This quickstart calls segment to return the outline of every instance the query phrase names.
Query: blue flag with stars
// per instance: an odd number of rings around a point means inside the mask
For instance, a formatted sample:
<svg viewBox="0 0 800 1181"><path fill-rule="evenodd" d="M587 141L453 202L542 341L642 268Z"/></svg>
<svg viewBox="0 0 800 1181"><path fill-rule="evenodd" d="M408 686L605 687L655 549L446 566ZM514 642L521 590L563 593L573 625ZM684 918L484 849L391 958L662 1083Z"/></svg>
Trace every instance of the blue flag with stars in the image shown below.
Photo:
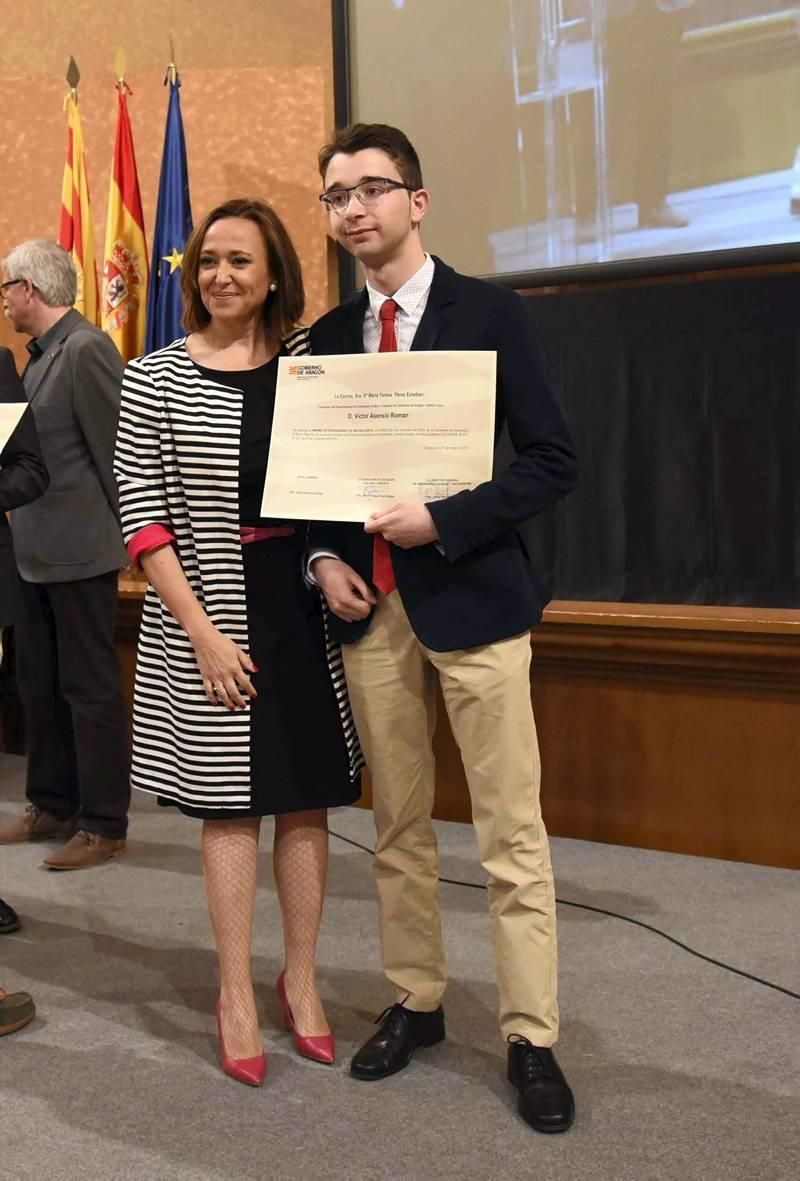
<svg viewBox="0 0 800 1181"><path fill-rule="evenodd" d="M182 305L180 286L180 271L185 243L192 230L192 220L186 151L180 103L180 80L172 68L168 75L170 92L159 185L147 311L145 352L149 353L167 345L182 335L181 321Z"/></svg>

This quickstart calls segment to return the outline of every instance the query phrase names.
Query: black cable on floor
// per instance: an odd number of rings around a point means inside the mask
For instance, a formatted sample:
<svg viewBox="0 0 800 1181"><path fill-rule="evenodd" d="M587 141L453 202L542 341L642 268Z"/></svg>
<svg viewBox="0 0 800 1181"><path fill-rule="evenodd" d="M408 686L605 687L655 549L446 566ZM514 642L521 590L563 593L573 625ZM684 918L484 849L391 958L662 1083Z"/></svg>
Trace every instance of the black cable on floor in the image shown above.
<svg viewBox="0 0 800 1181"><path fill-rule="evenodd" d="M800 994L783 986L767 980L723 962L696 950L664 931L650 924L632 917L588 904L556 898L556 902L561 905L584 910L620 920L647 930L661 937L694 957L732 973L800 1001ZM374 850L352 839L330 829L330 835L370 855L374 855ZM486 891L486 885L453 879L438 877L439 883Z"/></svg>

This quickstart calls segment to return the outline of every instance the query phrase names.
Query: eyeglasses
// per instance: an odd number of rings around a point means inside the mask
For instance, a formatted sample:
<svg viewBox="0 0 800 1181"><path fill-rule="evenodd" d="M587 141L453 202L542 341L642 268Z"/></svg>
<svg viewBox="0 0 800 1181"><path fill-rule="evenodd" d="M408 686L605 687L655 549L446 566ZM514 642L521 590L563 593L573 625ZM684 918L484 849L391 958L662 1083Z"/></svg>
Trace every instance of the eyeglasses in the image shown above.
<svg viewBox="0 0 800 1181"><path fill-rule="evenodd" d="M385 195L392 190L400 189L415 193L416 188L390 178L376 177L365 180L354 186L330 190L319 197L320 202L327 211L340 214L346 211L350 204L351 194L355 194L362 206L367 207L373 206Z"/></svg>
<svg viewBox="0 0 800 1181"><path fill-rule="evenodd" d="M6 289L14 285L25 282L24 278L17 278L9 280L0 283L0 294L4 293Z"/></svg>

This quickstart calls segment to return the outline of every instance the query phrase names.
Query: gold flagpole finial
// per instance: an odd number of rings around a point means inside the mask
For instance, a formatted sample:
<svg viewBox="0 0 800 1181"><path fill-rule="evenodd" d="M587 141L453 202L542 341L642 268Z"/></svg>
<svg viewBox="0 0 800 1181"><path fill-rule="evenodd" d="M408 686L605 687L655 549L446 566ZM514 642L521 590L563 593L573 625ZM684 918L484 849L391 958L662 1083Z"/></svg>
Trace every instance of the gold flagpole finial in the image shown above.
<svg viewBox="0 0 800 1181"><path fill-rule="evenodd" d="M127 67L127 58L124 49L119 48L116 53L114 59L114 67L117 78L117 85L120 89L125 86L125 75Z"/></svg>
<svg viewBox="0 0 800 1181"><path fill-rule="evenodd" d="M175 49L172 34L169 35L170 55L170 60L167 69L167 73L165 81L167 81L172 85L176 85L178 73L175 63Z"/></svg>
<svg viewBox="0 0 800 1181"><path fill-rule="evenodd" d="M69 62L66 75L66 79L70 88L70 92L67 98L71 98L77 104L77 88L80 78L80 72L77 64L73 56L71 56Z"/></svg>

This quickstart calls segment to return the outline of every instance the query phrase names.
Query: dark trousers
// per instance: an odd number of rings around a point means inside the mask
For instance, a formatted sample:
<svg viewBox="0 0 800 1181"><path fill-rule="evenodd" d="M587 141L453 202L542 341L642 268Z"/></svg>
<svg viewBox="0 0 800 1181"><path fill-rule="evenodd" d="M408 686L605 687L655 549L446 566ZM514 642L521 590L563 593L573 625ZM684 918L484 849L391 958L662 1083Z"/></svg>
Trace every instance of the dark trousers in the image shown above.
<svg viewBox="0 0 800 1181"><path fill-rule="evenodd" d="M111 838L125 837L130 796L127 712L121 688L121 672L114 641L114 625L117 603L117 571L91 578L67 583L23 584L24 614L17 626L17 679L20 696L26 708L28 743L27 797L32 804L62 820L77 816L79 828Z"/></svg>

